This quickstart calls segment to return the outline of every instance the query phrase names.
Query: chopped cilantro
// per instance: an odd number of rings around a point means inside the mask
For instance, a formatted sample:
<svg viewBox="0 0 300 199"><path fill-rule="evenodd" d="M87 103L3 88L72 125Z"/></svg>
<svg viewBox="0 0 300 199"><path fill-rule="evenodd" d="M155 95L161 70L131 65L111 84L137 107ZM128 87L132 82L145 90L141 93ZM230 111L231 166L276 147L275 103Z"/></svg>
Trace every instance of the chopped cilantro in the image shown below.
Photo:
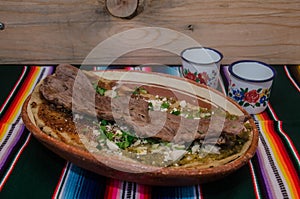
<svg viewBox="0 0 300 199"><path fill-rule="evenodd" d="M104 95L107 90L107 89L99 87L96 83L94 84L93 85L93 86L96 91L96 93L100 94L101 96L105 96Z"/></svg>
<svg viewBox="0 0 300 199"><path fill-rule="evenodd" d="M178 110L175 111L174 109L172 112L171 110L171 114L176 115L177 115L177 116L181 114L182 113Z"/></svg>
<svg viewBox="0 0 300 199"><path fill-rule="evenodd" d="M101 125L105 126L106 125L109 123L105 120L101 120Z"/></svg>
<svg viewBox="0 0 300 199"><path fill-rule="evenodd" d="M148 110L149 110L153 111L154 109L152 102L149 102L148 105Z"/></svg>
<svg viewBox="0 0 300 199"><path fill-rule="evenodd" d="M108 139L112 141L114 136L114 133L110 132L106 132L106 135Z"/></svg>
<svg viewBox="0 0 300 199"><path fill-rule="evenodd" d="M167 102L163 102L161 105L161 108L164 109L168 109L170 106L171 105Z"/></svg>
<svg viewBox="0 0 300 199"><path fill-rule="evenodd" d="M118 148L125 149L131 145L135 142L137 138L123 131L122 132L122 136L119 141L120 142L116 142L116 144L120 147Z"/></svg>
<svg viewBox="0 0 300 199"><path fill-rule="evenodd" d="M106 91L106 89L97 87L97 90L96 90L98 94L100 94L101 96L105 96L104 95Z"/></svg>
<svg viewBox="0 0 300 199"><path fill-rule="evenodd" d="M147 94L148 92L145 88L139 87L138 89L137 87L133 93L135 95L143 94Z"/></svg>
<svg viewBox="0 0 300 199"><path fill-rule="evenodd" d="M133 90L133 93L134 95L138 95L139 93L139 88L136 88L134 92Z"/></svg>
<svg viewBox="0 0 300 199"><path fill-rule="evenodd" d="M147 94L148 92L146 89L141 87L140 89L139 89L141 94Z"/></svg>

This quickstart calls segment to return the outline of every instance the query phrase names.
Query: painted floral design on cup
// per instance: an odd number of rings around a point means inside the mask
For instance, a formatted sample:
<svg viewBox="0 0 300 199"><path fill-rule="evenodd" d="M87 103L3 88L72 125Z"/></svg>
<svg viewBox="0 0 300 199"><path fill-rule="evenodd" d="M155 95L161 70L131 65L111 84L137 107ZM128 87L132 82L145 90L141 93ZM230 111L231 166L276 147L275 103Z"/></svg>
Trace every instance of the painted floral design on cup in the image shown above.
<svg viewBox="0 0 300 199"><path fill-rule="evenodd" d="M185 78L190 79L198 83L199 83L210 86L214 80L217 74L217 73L214 69L212 72L212 77L209 76L207 72L192 72L188 69L184 68L186 69L183 69L183 75Z"/></svg>
<svg viewBox="0 0 300 199"><path fill-rule="evenodd" d="M266 88L268 89L259 88L257 89L241 88L236 88L234 84L233 84L230 89L228 93L229 96L238 102L238 104L244 107L248 107L250 106L254 108L255 107L267 106L267 102L270 96L270 89Z"/></svg>

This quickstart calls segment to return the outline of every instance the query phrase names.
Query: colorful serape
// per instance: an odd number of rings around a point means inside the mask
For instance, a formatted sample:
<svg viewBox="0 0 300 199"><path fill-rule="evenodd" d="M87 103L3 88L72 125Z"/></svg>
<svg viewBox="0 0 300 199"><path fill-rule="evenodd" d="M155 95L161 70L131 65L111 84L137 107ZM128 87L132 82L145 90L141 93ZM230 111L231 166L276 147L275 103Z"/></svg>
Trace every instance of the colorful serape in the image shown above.
<svg viewBox="0 0 300 199"><path fill-rule="evenodd" d="M29 67L9 66L0 68L0 78L5 88L1 89L2 94L0 103L1 107L0 126L0 198L183 198L187 199L192 198L283 198L300 198L299 189L299 157L298 150L300 146L299 140L300 126L300 91L299 86L289 71L290 67L276 66L277 75L272 89L271 98L266 111L257 115L253 115L260 132L260 139L257 153L249 163L234 173L220 180L206 184L181 187L163 187L143 185L104 177L78 167L73 164L62 159L41 145L28 131L24 126L20 117L21 106L26 97L32 90L38 81L47 75L52 73L54 68L45 66L41 67ZM139 68L132 67L126 69L135 69L168 73L179 76L178 67L158 68L145 67ZM222 75L226 87L226 73L227 67L222 67Z"/></svg>
<svg viewBox="0 0 300 199"><path fill-rule="evenodd" d="M24 66L17 80L12 89L7 96L8 96L5 100L0 109L1 116L0 125L0 174L4 176L1 180L0 185L0 191L4 184L23 150L26 146L29 140L30 134L24 132L25 127L21 119L21 111L22 105L26 98L33 90L37 83L42 79L53 72L53 67L30 67ZM4 80L1 85L6 85L6 81L5 83ZM8 68L6 69L10 72L14 72ZM6 78L1 78L3 80Z"/></svg>

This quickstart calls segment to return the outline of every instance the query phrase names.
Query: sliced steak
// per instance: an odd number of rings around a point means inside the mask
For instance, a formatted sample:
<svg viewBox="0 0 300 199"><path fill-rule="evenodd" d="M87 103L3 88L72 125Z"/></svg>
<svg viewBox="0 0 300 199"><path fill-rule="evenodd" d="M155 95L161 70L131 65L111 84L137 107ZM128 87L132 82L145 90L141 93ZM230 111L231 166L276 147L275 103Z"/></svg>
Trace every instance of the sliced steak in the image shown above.
<svg viewBox="0 0 300 199"><path fill-rule="evenodd" d="M238 120L231 120L217 116L212 118L202 119L190 119L182 117L177 116L169 113L157 111L149 111L150 118L150 122L144 122L131 124L130 121L124 121L124 125L125 125L135 132L136 135L140 137L149 137L158 138L166 141L180 143L192 142L196 139L213 138L219 137L220 135L225 133L227 134L236 135L240 133L244 128L243 122L241 122Z"/></svg>
<svg viewBox="0 0 300 199"><path fill-rule="evenodd" d="M95 92L91 83L81 71L75 67L68 65L59 65L56 70L55 75L48 76L44 79L40 88L40 92L45 99L50 102L58 106L62 106L64 108L68 110L72 110L77 112L84 113L92 115L95 115L94 103L93 99L94 99Z"/></svg>
<svg viewBox="0 0 300 199"><path fill-rule="evenodd" d="M165 112L148 110L148 102L140 96L132 95L132 90L135 85L119 85L120 94L116 97L107 96L103 96L95 92L93 85L96 83L106 89L110 90L114 87L118 87L117 81L111 81L100 78L100 81L96 82L99 77L91 73L87 72L83 73L78 69L69 65L58 65L55 75L46 77L40 87L40 92L46 100L54 104L76 112L95 116L107 120L117 122L119 126L123 127L141 137L152 137L167 141L179 143L180 142L191 142L196 139L213 138L219 137L222 133L235 135L240 133L244 128L243 122L248 118L241 117L234 120L227 119L216 114L210 118L204 119L190 119L178 116Z"/></svg>
<svg viewBox="0 0 300 199"><path fill-rule="evenodd" d="M111 121L125 117L127 118L132 117L134 121L142 121L147 122L149 121L148 110L148 102L147 102L141 98L133 97L129 95L125 95L112 98L109 96L103 96L95 92L93 85L99 77L87 72L83 73L77 68L70 65L59 65L56 70L55 75L47 76L40 87L40 92L46 100L56 105L75 112L99 117L99 118ZM110 81L100 78L100 81L96 82L99 85L103 86L107 89L110 90L118 84L114 81ZM123 84L119 89L126 90L125 86Z"/></svg>

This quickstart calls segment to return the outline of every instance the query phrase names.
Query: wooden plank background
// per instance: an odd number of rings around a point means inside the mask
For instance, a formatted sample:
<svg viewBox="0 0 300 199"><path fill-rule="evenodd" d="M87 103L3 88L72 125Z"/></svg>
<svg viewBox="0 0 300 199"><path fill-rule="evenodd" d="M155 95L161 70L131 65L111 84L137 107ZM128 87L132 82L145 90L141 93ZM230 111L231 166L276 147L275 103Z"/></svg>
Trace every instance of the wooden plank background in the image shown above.
<svg viewBox="0 0 300 199"><path fill-rule="evenodd" d="M55 64L62 63L81 64L93 48L103 41L117 33L135 28L148 27L159 27L173 30L192 38L204 46L215 48L222 52L224 56L223 63L227 64L240 59L253 59L262 61L272 64L300 64L300 0L294 0L229 0L143 0L143 8L139 14L131 19L122 19L111 16L105 8L104 0L0 0L0 22L5 23L5 29L0 32L0 64ZM178 55L152 49L135 51L118 58L114 63L141 64L153 63L172 64L179 64L180 60ZM122 48L121 44L118 48Z"/></svg>

